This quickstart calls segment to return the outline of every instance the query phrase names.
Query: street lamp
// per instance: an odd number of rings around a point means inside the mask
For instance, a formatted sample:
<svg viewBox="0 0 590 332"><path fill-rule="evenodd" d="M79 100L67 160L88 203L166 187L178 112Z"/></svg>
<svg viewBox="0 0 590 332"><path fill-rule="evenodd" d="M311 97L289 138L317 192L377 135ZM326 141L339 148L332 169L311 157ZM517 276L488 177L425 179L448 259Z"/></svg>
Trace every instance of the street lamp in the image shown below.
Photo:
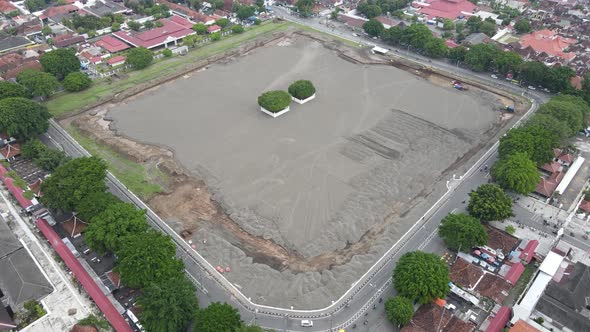
<svg viewBox="0 0 590 332"><path fill-rule="evenodd" d="M259 311L259 309L257 308L255 308L254 315L254 325L256 325L257 318L257 314Z"/></svg>
<svg viewBox="0 0 590 332"><path fill-rule="evenodd" d="M332 332L333 324L333 312L331 312L330 315L330 332Z"/></svg>

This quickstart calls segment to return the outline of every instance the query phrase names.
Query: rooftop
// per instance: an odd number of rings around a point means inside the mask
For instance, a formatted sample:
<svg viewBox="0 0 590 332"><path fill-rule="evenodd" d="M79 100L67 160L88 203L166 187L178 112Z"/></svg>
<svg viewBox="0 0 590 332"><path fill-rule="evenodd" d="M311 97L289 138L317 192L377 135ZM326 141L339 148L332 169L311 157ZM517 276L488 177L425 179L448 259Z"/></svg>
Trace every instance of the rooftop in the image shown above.
<svg viewBox="0 0 590 332"><path fill-rule="evenodd" d="M145 47L149 49L157 47L174 41L196 33L192 29L188 29L183 26L168 19L161 19L157 21L162 22L162 26L144 32L124 31L119 31L112 34L114 36L136 47Z"/></svg>
<svg viewBox="0 0 590 332"><path fill-rule="evenodd" d="M507 274L506 273L505 279L513 285L519 280L521 276L525 269L523 264L519 262L518 262L511 267Z"/></svg>
<svg viewBox="0 0 590 332"><path fill-rule="evenodd" d="M536 309L556 321L574 331L590 331L590 323L588 306L590 305L590 268L582 263L578 262L569 276L565 275L559 283L552 281L548 286L537 304Z"/></svg>
<svg viewBox="0 0 590 332"><path fill-rule="evenodd" d="M508 307L502 306L498 311L494 317L491 321L490 324L486 330L486 332L501 332L506 325L510 319L511 311L512 310Z"/></svg>
<svg viewBox="0 0 590 332"><path fill-rule="evenodd" d="M472 289L477 283L483 275L483 271L478 267L468 262L461 258L459 258L450 268L450 278L452 282L465 289Z"/></svg>
<svg viewBox="0 0 590 332"><path fill-rule="evenodd" d="M519 257L520 259L525 261L527 264L530 263L534 256L535 251L539 243L538 240L529 240L520 255Z"/></svg>
<svg viewBox="0 0 590 332"><path fill-rule="evenodd" d="M512 332L539 332L539 330L534 327L526 322L527 321L519 320L511 327L509 331Z"/></svg>
<svg viewBox="0 0 590 332"><path fill-rule="evenodd" d="M27 251L13 234L4 221L0 219L0 290L7 295L11 306L17 306L31 299L40 300L53 291L53 287L46 278Z"/></svg>
<svg viewBox="0 0 590 332"><path fill-rule="evenodd" d="M442 18L455 19L461 16L465 16L465 13L471 13L476 9L476 5L467 0L426 0L423 2L413 2L420 7L421 7L420 12L426 15L431 19L436 18Z"/></svg>
<svg viewBox="0 0 590 332"><path fill-rule="evenodd" d="M516 237L512 236L507 233L492 227L486 225L486 229L489 238L488 243L488 247L489 247L495 250L501 249L503 254L506 255L512 251L516 247L518 240Z"/></svg>
<svg viewBox="0 0 590 332"><path fill-rule="evenodd" d="M549 55L561 58L565 60L570 60L575 57L575 53L565 53L564 50L568 48L571 44L575 44L578 40L571 38L565 38L559 35L554 31L545 28L544 30L536 31L521 37L520 42L521 47L524 48L531 47L538 53L544 52Z"/></svg>
<svg viewBox="0 0 590 332"><path fill-rule="evenodd" d="M434 326L440 326L440 332L468 332L473 331L475 327L473 324L462 321L453 315L451 311L447 310L443 311L442 307L439 306L432 303L423 305L417 310L411 322L402 328L400 332L428 332L432 331Z"/></svg>
<svg viewBox="0 0 590 332"><path fill-rule="evenodd" d="M20 36L15 36L7 34L0 32L0 53L6 52L15 49L20 48L33 43L28 39L24 37Z"/></svg>
<svg viewBox="0 0 590 332"><path fill-rule="evenodd" d="M12 144L8 144L1 148L0 149L0 154L5 158L3 159L8 159L12 158L21 154L20 144L14 143Z"/></svg>
<svg viewBox="0 0 590 332"><path fill-rule="evenodd" d="M475 291L481 295L493 299L497 303L502 303L508 295L508 291L513 287L506 280L494 274L486 273L479 283L477 285Z"/></svg>

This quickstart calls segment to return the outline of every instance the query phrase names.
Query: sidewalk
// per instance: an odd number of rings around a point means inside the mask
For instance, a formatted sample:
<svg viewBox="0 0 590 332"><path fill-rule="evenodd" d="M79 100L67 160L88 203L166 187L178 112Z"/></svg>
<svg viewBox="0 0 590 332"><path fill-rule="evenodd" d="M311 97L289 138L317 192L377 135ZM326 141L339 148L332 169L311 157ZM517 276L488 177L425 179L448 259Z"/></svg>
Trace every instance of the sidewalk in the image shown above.
<svg viewBox="0 0 590 332"><path fill-rule="evenodd" d="M29 227L29 217L22 218L18 211L7 198L9 194L1 190L0 209L3 212L9 212L9 225L13 232L18 237L35 260L53 286L55 290L41 301L48 313L43 317L24 329L29 332L59 332L68 331L80 320L88 316L93 305L84 293L79 289L75 289L71 282L72 277L66 274L56 262L52 256L51 250L46 242L39 241Z"/></svg>

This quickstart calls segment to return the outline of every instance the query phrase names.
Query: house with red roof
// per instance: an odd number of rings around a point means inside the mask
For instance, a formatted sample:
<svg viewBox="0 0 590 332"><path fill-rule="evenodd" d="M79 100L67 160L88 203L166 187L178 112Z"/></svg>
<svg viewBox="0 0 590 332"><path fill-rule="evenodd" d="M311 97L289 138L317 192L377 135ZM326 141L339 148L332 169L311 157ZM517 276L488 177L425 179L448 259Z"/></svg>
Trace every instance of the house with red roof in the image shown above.
<svg viewBox="0 0 590 332"><path fill-rule="evenodd" d="M559 35L554 31L547 29L542 30L536 31L521 37L519 43L522 49L530 48L537 54L544 53L550 56L559 58L564 61L567 62L571 61L577 55L573 52L564 52L571 45L577 43L577 40L573 38L566 38Z"/></svg>
<svg viewBox="0 0 590 332"><path fill-rule="evenodd" d="M584 199L581 203L579 207L579 209L587 213L590 213L590 201L588 201Z"/></svg>
<svg viewBox="0 0 590 332"><path fill-rule="evenodd" d="M506 280L513 285L517 284L516 283L520 278L525 269L524 265L522 263L518 262L512 266L508 272L505 277Z"/></svg>
<svg viewBox="0 0 590 332"><path fill-rule="evenodd" d="M18 157L21 153L21 149L19 144L15 143L13 144L8 144L1 148L0 149L0 153L2 156L4 160L9 160L7 161L13 160L17 155Z"/></svg>
<svg viewBox="0 0 590 332"><path fill-rule="evenodd" d="M168 19L161 19L157 21L163 24L161 26L144 32L126 31L118 31L112 34L115 37L134 47L144 47L148 49L151 49L159 47L168 47L169 44L177 45L177 42L182 40L185 36L196 34L196 32Z"/></svg>
<svg viewBox="0 0 590 332"><path fill-rule="evenodd" d="M488 326L485 330L487 332L501 332L508 323L511 317L511 308L503 305L493 317L490 322Z"/></svg>
<svg viewBox="0 0 590 332"><path fill-rule="evenodd" d="M215 18L201 13L197 11L188 8L188 7L178 4L165 0L157 0L156 2L162 5L166 5L172 12L177 14L177 15L191 19L197 22L202 23L206 25L210 25L215 23Z"/></svg>
<svg viewBox="0 0 590 332"><path fill-rule="evenodd" d="M563 178L565 173L558 171L551 174L548 178L542 177L540 181L535 190L535 192L543 197L547 198L551 197L557 187Z"/></svg>
<svg viewBox="0 0 590 332"><path fill-rule="evenodd" d="M553 148L553 153L555 157L554 162L556 162L564 166L570 166L574 160L574 156L570 153L565 152L559 149L558 149Z"/></svg>
<svg viewBox="0 0 590 332"><path fill-rule="evenodd" d="M550 174L561 170L561 164L555 161L552 161L541 166L540 169Z"/></svg>
<svg viewBox="0 0 590 332"><path fill-rule="evenodd" d="M129 48L131 47L126 43L119 39L114 37L111 35L106 35L96 42L95 45L100 47L110 53L115 53L120 52Z"/></svg>
<svg viewBox="0 0 590 332"><path fill-rule="evenodd" d="M531 262L534 257L535 253L535 251L539 243L538 240L529 240L519 256L519 258L527 264Z"/></svg>
<svg viewBox="0 0 590 332"><path fill-rule="evenodd" d="M115 56L115 57L108 59L106 62L109 66L114 67L124 64L126 60L126 57L124 56Z"/></svg>
<svg viewBox="0 0 590 332"><path fill-rule="evenodd" d="M427 16L428 19L443 18L454 20L462 16L467 16L472 15L477 6L467 0L425 0L424 2L416 1L412 5L419 8L419 12Z"/></svg>
<svg viewBox="0 0 590 332"><path fill-rule="evenodd" d="M4 14L6 15L16 11L17 12L18 12L18 8L11 3L11 2L4 0L0 0L0 13Z"/></svg>
<svg viewBox="0 0 590 332"><path fill-rule="evenodd" d="M212 25L207 27L207 32L211 34L214 33L219 32L223 29L220 26L216 25Z"/></svg>
<svg viewBox="0 0 590 332"><path fill-rule="evenodd" d="M195 23L187 19L176 15L172 15L169 19L174 22L188 29L192 29L192 28L195 24Z"/></svg>

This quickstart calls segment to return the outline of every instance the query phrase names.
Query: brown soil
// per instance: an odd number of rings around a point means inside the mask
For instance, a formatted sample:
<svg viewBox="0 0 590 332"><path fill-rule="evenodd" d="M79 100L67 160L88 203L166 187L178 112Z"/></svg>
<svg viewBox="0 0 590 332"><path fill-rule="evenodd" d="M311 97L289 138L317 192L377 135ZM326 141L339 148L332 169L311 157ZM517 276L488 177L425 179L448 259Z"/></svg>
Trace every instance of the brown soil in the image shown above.
<svg viewBox="0 0 590 332"><path fill-rule="evenodd" d="M60 124L66 128L70 125L74 126L82 133L110 147L125 156L148 167L156 167L170 176L164 192L148 199L148 204L164 219L178 220L181 226L175 230L185 238L196 232L203 223L207 223L221 233L227 241L240 248L257 263L262 263L280 271L288 269L295 273L324 270L347 263L356 255L367 253L374 242L387 226L399 217L404 215L431 192L423 192L410 203L395 207L392 214L381 223L374 225L355 243L347 243L344 248L306 259L299 253L277 244L273 240L251 235L234 222L212 198L206 184L200 179L194 178L175 160L173 152L165 147L141 143L116 134L109 126L110 121L104 117L108 110L117 104L109 103L63 120ZM290 32L302 34L323 42L329 48L339 51L341 57L357 63L381 65L393 65L418 75L434 83L448 86L450 77L442 76L427 68L415 68L407 64L397 61L374 57L364 50L355 50L328 39L324 36L300 32ZM441 179L468 160L483 147L477 145L465 155L454 163L452 167L443 172ZM513 102L513 97L502 92L488 90L504 103ZM516 98L517 113L523 111L526 103ZM470 87L469 93L483 93L477 86ZM231 55L235 57L235 50Z"/></svg>

